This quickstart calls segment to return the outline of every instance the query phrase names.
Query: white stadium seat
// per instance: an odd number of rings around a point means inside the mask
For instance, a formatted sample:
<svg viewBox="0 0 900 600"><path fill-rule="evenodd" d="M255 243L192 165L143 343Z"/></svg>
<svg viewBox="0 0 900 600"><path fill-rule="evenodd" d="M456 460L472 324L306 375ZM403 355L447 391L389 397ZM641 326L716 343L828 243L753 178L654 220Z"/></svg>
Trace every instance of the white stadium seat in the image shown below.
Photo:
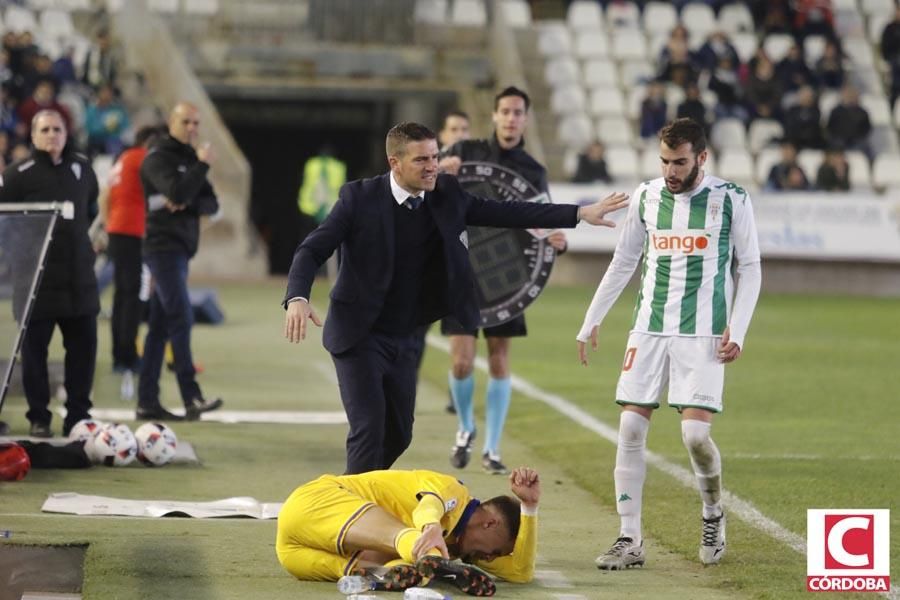
<svg viewBox="0 0 900 600"><path fill-rule="evenodd" d="M441 25L447 22L448 10L447 0L416 0L414 12L414 18L415 22L435 25Z"/></svg>
<svg viewBox="0 0 900 600"><path fill-rule="evenodd" d="M884 154L876 157L873 164L872 175L872 182L874 186L880 188L900 186L900 155L892 154Z"/></svg>
<svg viewBox="0 0 900 600"><path fill-rule="evenodd" d="M570 35L568 29L563 25L559 23L552 23L540 27L538 30L538 49L540 54L546 57L564 55L570 54L572 45Z"/></svg>
<svg viewBox="0 0 900 600"><path fill-rule="evenodd" d="M578 64L573 58L566 56L561 56L548 60L545 65L544 76L546 84L552 87L557 87L579 83L581 79L581 73Z"/></svg>
<svg viewBox="0 0 900 600"><path fill-rule="evenodd" d="M828 119L832 110L841 102L840 92L833 90L826 90L819 95L818 106L820 111L822 124L827 124Z"/></svg>
<svg viewBox="0 0 900 600"><path fill-rule="evenodd" d="M635 139L635 135L630 122L620 116L613 116L611 117L602 117L597 120L597 133L600 140L605 144L612 146L629 146L634 144Z"/></svg>
<svg viewBox="0 0 900 600"><path fill-rule="evenodd" d="M860 0L860 6L861 12L867 16L878 15L892 15L894 12L894 0Z"/></svg>
<svg viewBox="0 0 900 600"><path fill-rule="evenodd" d="M716 173L723 179L740 184L748 185L754 180L753 165L753 160L749 153L742 149L734 148L730 148L721 153L717 166Z"/></svg>
<svg viewBox="0 0 900 600"><path fill-rule="evenodd" d="M893 112L893 120L896 128L900 129L900 101L895 101Z"/></svg>
<svg viewBox="0 0 900 600"><path fill-rule="evenodd" d="M609 52L607 35L604 29L581 29L575 34L574 54L581 59L586 59L607 56Z"/></svg>
<svg viewBox="0 0 900 600"><path fill-rule="evenodd" d="M767 55L773 63L777 64L784 58L795 43L793 36L785 33L774 33L767 35L763 43L763 47Z"/></svg>
<svg viewBox="0 0 900 600"><path fill-rule="evenodd" d="M620 118L624 116L626 111L625 102L621 91L617 88L603 88L592 90L590 96L590 114L597 116L616 116Z"/></svg>
<svg viewBox="0 0 900 600"><path fill-rule="evenodd" d="M454 25L469 27L484 27L487 23L487 12L483 0L454 0L451 11L451 20Z"/></svg>
<svg viewBox="0 0 900 600"><path fill-rule="evenodd" d="M633 148L627 147L608 147L605 155L608 169L611 176L616 180L635 181L641 179L637 153Z"/></svg>
<svg viewBox="0 0 900 600"><path fill-rule="evenodd" d="M599 3L594 0L575 0L569 6L567 13L567 22L570 28L576 30L584 28L593 29L601 29L605 24L601 7Z"/></svg>
<svg viewBox="0 0 900 600"><path fill-rule="evenodd" d="M577 170L579 149L569 147L564 151L562 165L563 173L567 179L571 179Z"/></svg>
<svg viewBox="0 0 900 600"><path fill-rule="evenodd" d="M645 84L641 84L630 87L626 87L627 91L626 108L625 107L627 117L632 120L637 120L640 116L640 112L642 103L647 94L647 87Z"/></svg>
<svg viewBox="0 0 900 600"><path fill-rule="evenodd" d="M587 115L579 112L574 112L563 116L558 125L557 130L557 139L568 147L580 150L588 145L595 138L593 123Z"/></svg>
<svg viewBox="0 0 900 600"><path fill-rule="evenodd" d="M860 97L860 104L868 112L871 123L873 127L886 126L890 126L891 122L891 116L887 98L882 93L877 94L862 94Z"/></svg>
<svg viewBox="0 0 900 600"><path fill-rule="evenodd" d="M610 28L616 29L620 28L631 29L637 29L641 27L640 16L640 11L638 7L634 2L628 1L618 1L608 3L606 18Z"/></svg>
<svg viewBox="0 0 900 600"><path fill-rule="evenodd" d="M781 160L781 148L773 147L762 148L757 157L755 167L755 181L760 186L764 186L767 180L771 168Z"/></svg>
<svg viewBox="0 0 900 600"><path fill-rule="evenodd" d="M643 17L643 27L645 31L651 34L656 33L663 33L667 34L678 24L678 15L673 4L655 1L647 3L644 8Z"/></svg>
<svg viewBox="0 0 900 600"><path fill-rule="evenodd" d="M563 115L568 113L584 111L586 104L585 94L581 87L576 85L570 85L555 89L552 93L550 102L553 113Z"/></svg>
<svg viewBox="0 0 900 600"><path fill-rule="evenodd" d="M682 24L694 35L704 39L719 28L713 9L708 4L700 3L689 3L682 8L681 17Z"/></svg>
<svg viewBox="0 0 900 600"><path fill-rule="evenodd" d="M734 118L723 118L716 121L712 128L710 139L712 146L721 152L727 149L738 149L745 150L747 146L746 133L744 124L740 119Z"/></svg>
<svg viewBox="0 0 900 600"><path fill-rule="evenodd" d="M22 32L27 31L34 32L38 26L36 18L31 10L15 5L9 5L4 16L4 23L7 30L18 32Z"/></svg>
<svg viewBox="0 0 900 600"><path fill-rule="evenodd" d="M811 183L814 182L818 169L824 159L824 153L822 150L810 149L804 149L799 152L797 156L797 161Z"/></svg>
<svg viewBox="0 0 900 600"><path fill-rule="evenodd" d="M846 55L852 62L854 67L859 66L873 66L874 60L870 42L863 38L848 38L841 40L843 50Z"/></svg>
<svg viewBox="0 0 900 600"><path fill-rule="evenodd" d="M772 119L754 119L750 125L748 135L748 145L751 153L757 154L765 147L771 145L776 144L778 139L782 138L784 134L783 127L779 121Z"/></svg>
<svg viewBox="0 0 900 600"><path fill-rule="evenodd" d="M184 4L184 11L186 15L205 16L212 16L217 14L219 10L219 0L183 0Z"/></svg>
<svg viewBox="0 0 900 600"><path fill-rule="evenodd" d="M823 55L826 44L826 38L821 35L809 35L804 40L803 45L805 62L812 68L814 68L816 63Z"/></svg>
<svg viewBox="0 0 900 600"><path fill-rule="evenodd" d="M740 61L743 63L749 62L756 52L759 45L757 37L754 33L735 33L729 37L738 55Z"/></svg>
<svg viewBox="0 0 900 600"><path fill-rule="evenodd" d="M832 7L834 11L850 11L857 12L859 9L857 4L857 0L832 0Z"/></svg>
<svg viewBox="0 0 900 600"><path fill-rule="evenodd" d="M611 52L613 57L619 60L647 60L647 55L646 40L643 32L638 29L617 29L611 33Z"/></svg>
<svg viewBox="0 0 900 600"><path fill-rule="evenodd" d="M847 151L845 154L848 164L849 172L849 180L852 188L867 187L871 187L872 185L869 160L863 152L858 151Z"/></svg>
<svg viewBox="0 0 900 600"><path fill-rule="evenodd" d="M589 89L601 87L618 86L618 75L614 63L608 60L602 59L596 59L585 62L584 68L583 83Z"/></svg>
<svg viewBox="0 0 900 600"><path fill-rule="evenodd" d="M755 29L753 17L745 3L735 2L724 6L720 9L718 19L719 26L721 30L727 33L748 32L752 33Z"/></svg>
<svg viewBox="0 0 900 600"><path fill-rule="evenodd" d="M653 179L661 176L661 163L659 155L659 148L655 146L644 148L640 158L639 175L642 180Z"/></svg>
<svg viewBox="0 0 900 600"><path fill-rule="evenodd" d="M42 12L40 16L40 26L44 34L50 36L60 38L69 36L73 34L75 29L70 12L52 9L47 9Z"/></svg>
<svg viewBox="0 0 900 600"><path fill-rule="evenodd" d="M532 17L530 5L524 0L502 0L500 6L506 21L507 25L513 28L527 28L531 26L532 22Z"/></svg>
<svg viewBox="0 0 900 600"><path fill-rule="evenodd" d="M152 11L161 13L172 14L178 12L179 8L179 0L147 0L147 8Z"/></svg>
<svg viewBox="0 0 900 600"><path fill-rule="evenodd" d="M882 33L886 25L892 21L892 15L877 14L869 17L868 25L867 29L868 33L868 39L872 44L879 45L880 43Z"/></svg>
<svg viewBox="0 0 900 600"><path fill-rule="evenodd" d="M656 72L652 64L646 60L627 60L621 62L620 66L621 78L621 82L626 89L632 86L643 85L647 82L655 77Z"/></svg>

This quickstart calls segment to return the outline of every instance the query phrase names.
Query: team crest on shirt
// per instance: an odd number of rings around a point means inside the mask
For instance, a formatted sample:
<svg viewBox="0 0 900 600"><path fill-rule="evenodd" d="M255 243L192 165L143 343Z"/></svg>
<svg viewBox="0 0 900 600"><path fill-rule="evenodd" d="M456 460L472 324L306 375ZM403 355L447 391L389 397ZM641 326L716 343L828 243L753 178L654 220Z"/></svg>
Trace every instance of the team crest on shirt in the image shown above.
<svg viewBox="0 0 900 600"><path fill-rule="evenodd" d="M710 219L714 221L718 220L721 210L721 203L711 203L709 207L708 212Z"/></svg>
<svg viewBox="0 0 900 600"><path fill-rule="evenodd" d="M450 498L445 504L445 512L449 512L453 510L457 505L457 500L454 498Z"/></svg>
<svg viewBox="0 0 900 600"><path fill-rule="evenodd" d="M71 167L72 171L76 178L76 180L80 180L81 175L82 171L81 166L79 163L72 163Z"/></svg>

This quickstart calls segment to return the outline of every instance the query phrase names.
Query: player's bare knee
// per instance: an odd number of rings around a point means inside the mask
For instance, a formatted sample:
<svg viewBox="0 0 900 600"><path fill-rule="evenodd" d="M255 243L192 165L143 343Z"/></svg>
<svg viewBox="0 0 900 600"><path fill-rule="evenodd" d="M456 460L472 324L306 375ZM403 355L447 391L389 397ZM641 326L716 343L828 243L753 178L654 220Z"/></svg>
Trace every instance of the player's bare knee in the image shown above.
<svg viewBox="0 0 900 600"><path fill-rule="evenodd" d="M474 359L467 357L463 358L455 358L451 369L454 378L459 379L464 379L468 377L473 373L474 367Z"/></svg>

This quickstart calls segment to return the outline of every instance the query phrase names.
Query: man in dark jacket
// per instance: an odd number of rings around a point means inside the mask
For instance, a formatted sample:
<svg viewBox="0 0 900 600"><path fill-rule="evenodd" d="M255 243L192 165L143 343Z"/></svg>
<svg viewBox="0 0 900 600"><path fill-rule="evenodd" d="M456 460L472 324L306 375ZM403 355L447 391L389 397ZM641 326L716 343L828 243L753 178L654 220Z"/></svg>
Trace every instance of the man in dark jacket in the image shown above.
<svg viewBox="0 0 900 600"><path fill-rule="evenodd" d="M498 164L515 172L541 192L548 193L546 169L524 149L524 134L527 126L530 101L527 93L515 87L508 87L497 94L492 118L495 129L491 138L461 141L449 148L440 164L442 169L449 174L456 175L462 162L479 161ZM482 467L487 473L506 474L508 470L501 460L500 443L511 396L511 372L509 364L510 338L528 335L524 315L520 315L497 326L485 328L483 332L488 347L489 379L486 390L485 435L482 456ZM473 408L474 366L478 328L464 327L452 317L442 320L441 333L449 336L452 365L448 378L451 395L457 410L459 426L450 459L452 466L463 469L468 463L476 431ZM560 253L566 250L566 238L562 232L555 232L548 237L548 243Z"/></svg>
<svg viewBox="0 0 900 600"><path fill-rule="evenodd" d="M159 397L159 383L166 340L171 341L179 390L185 407L185 418L196 421L203 412L220 408L222 399L205 400L197 382L190 344L193 315L187 287L188 263L198 249L200 216L213 214L218 211L218 201L207 176L213 157L211 148L206 143L195 150L200 125L198 109L190 103L180 102L172 111L168 120L168 135L162 137L151 149L141 166L141 179L147 204L147 223L143 254L152 275L154 287L150 302L150 314L139 383L137 420L182 419L162 407Z"/></svg>
<svg viewBox="0 0 900 600"><path fill-rule="evenodd" d="M88 235L89 226L97 211L98 182L90 163L85 155L65 151L67 133L64 119L57 111L45 110L37 113L31 122L34 150L28 158L13 163L4 171L0 185L0 203L49 202L71 202L74 210L72 217L57 220L46 258L44 271L21 348L23 385L29 409L26 415L31 424L30 434L35 437L52 437L49 381L47 364L48 350L54 329L58 326L62 334L65 353L66 416L62 432L65 436L76 422L90 417L90 395L95 367L97 343L96 318L99 308L97 284L93 269L95 257ZM24 300L16 297L17 305Z"/></svg>
<svg viewBox="0 0 900 600"><path fill-rule="evenodd" d="M342 259L323 333L323 345L331 353L350 427L347 442L347 474L389 468L411 442L416 389L417 327L452 314L466 330L476 329L479 319L474 277L469 259L466 226L573 228L581 219L596 225L614 225L603 216L626 205L627 195L614 193L602 201L586 206L491 201L467 194L454 176L438 175L438 148L435 134L418 123L401 123L389 131L385 145L391 172L378 177L350 182L342 186L338 202L323 223L301 242L293 258L284 303L286 308L285 337L295 344L305 338L308 322L323 324L308 302L316 271L339 246Z"/></svg>

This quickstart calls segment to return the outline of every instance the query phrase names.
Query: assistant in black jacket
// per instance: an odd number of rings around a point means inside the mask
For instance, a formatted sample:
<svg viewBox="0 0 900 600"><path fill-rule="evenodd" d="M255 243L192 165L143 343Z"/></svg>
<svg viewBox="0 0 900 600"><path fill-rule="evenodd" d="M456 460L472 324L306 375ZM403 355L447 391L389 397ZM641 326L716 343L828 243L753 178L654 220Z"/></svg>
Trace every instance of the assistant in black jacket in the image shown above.
<svg viewBox="0 0 900 600"><path fill-rule="evenodd" d="M136 415L138 420L181 420L161 406L159 384L166 340L171 342L179 390L188 420L199 419L201 413L218 408L223 402L219 399L208 401L204 399L197 381L190 344L193 315L187 286L188 264L198 248L200 216L214 214L220 206L207 176L212 160L212 152L207 143L195 151L200 122L198 108L186 102L180 102L171 112L168 121L169 133L151 148L141 167L141 179L147 204L147 226L143 249L144 259L153 277L153 293L150 300L150 313L138 388L138 405Z"/></svg>
<svg viewBox="0 0 900 600"><path fill-rule="evenodd" d="M0 189L0 203L51 202L71 202L73 206L72 218L58 218L45 261L45 268L21 349L23 384L29 407L27 417L31 424L31 436L51 437L50 389L47 364L48 348L55 326L61 330L65 349L65 379L67 415L63 427L64 436L80 419L89 418L90 396L95 366L97 341L96 318L99 308L97 284L93 269L95 257L88 235L89 226L97 211L98 182L87 156L65 150L67 136L65 122L57 111L45 110L36 114L32 122L32 142L35 149L29 158L12 163L3 173ZM14 296L14 313L19 317L23 311L29 286L17 286ZM26 225L14 233L18 236L41 235Z"/></svg>
<svg viewBox="0 0 900 600"><path fill-rule="evenodd" d="M510 227L574 227L580 218L595 224L610 224L602 216L625 205L626 195L615 195L591 206L508 203L487 200L467 194L453 176L438 175L438 150L434 132L416 123L401 123L389 131L386 144L391 173L343 185L337 203L323 223L300 244L294 256L284 303L287 309L285 335L293 343L305 338L308 320L320 326L321 322L308 301L316 271L339 246L342 259L322 339L335 364L341 395L350 426L347 442L347 474L389 468L411 442L416 382L415 327L452 313L465 326L476 327L479 316L474 279L468 256L466 225Z"/></svg>

